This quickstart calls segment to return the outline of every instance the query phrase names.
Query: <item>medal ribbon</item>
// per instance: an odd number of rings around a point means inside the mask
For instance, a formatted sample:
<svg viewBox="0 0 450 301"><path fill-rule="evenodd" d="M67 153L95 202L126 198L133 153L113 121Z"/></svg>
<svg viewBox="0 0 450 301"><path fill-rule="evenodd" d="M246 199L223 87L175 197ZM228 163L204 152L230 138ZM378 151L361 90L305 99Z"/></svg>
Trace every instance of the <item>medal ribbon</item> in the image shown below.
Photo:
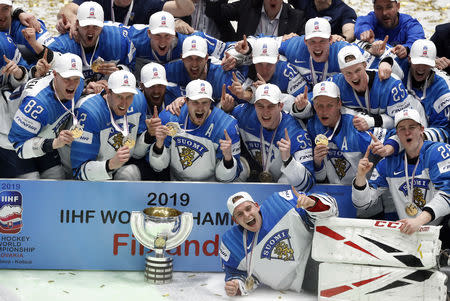
<svg viewBox="0 0 450 301"><path fill-rule="evenodd" d="M123 118L123 129L118 125L114 119L112 112L109 105L108 101L106 99L106 103L110 114L110 119L113 126L115 130L123 134L124 140L126 140L126 139L129 134L129 128L128 123L127 114L126 112Z"/></svg>
<svg viewBox="0 0 450 301"><path fill-rule="evenodd" d="M129 7L128 11L123 22L118 22L121 23L125 26L127 26L130 18L134 3L134 0L132 0ZM114 0L111 0L111 18L114 23L115 21L115 17L113 5L114 4Z"/></svg>
<svg viewBox="0 0 450 301"><path fill-rule="evenodd" d="M413 200L414 200L413 192L414 186L414 179L416 171L417 168L420 160L420 158L418 158L417 163L416 163L412 173L411 180L411 186L409 185L408 168L407 158L406 151L404 157L405 176L407 188L408 195L407 198L408 202L410 200L412 204L414 204Z"/></svg>
<svg viewBox="0 0 450 301"><path fill-rule="evenodd" d="M418 97L418 96L415 92L412 87L411 72L408 73L407 86L407 90L409 94L410 94L421 102L425 97L426 99L426 90L428 86L428 77L426 78L425 83L422 89L423 94L422 97Z"/></svg>
<svg viewBox="0 0 450 301"><path fill-rule="evenodd" d="M257 242L259 231L255 233L251 245L251 250L249 255L248 257L247 244L247 229L244 229L243 242L243 244L245 252L246 263L247 279L248 279L251 277L253 269L252 263L252 259L255 241Z"/></svg>
<svg viewBox="0 0 450 301"><path fill-rule="evenodd" d="M355 90L353 88L352 90L356 99L356 100L361 108L366 108L368 114L369 113L371 112L370 99L369 92L369 88L368 86L364 94L365 101L365 105L364 107L360 101L359 97ZM366 76L368 77L367 74Z"/></svg>
<svg viewBox="0 0 450 301"><path fill-rule="evenodd" d="M318 83L316 76L316 73L313 64L313 60L311 56L310 55L309 62L312 78L314 86L315 85ZM328 59L325 63L322 74L321 82L322 81L326 80L328 68Z"/></svg>
<svg viewBox="0 0 450 301"><path fill-rule="evenodd" d="M268 168L267 168L269 160L270 154L274 139L275 138L278 127L277 127L272 135L271 141L269 147L267 154L267 158L268 159L264 160L264 156L266 155L265 148L265 144L262 125L261 124L260 131L260 144L261 158L261 162L263 170L263 171L267 171ZM280 121L281 123L281 119L280 117Z"/></svg>
<svg viewBox="0 0 450 301"><path fill-rule="evenodd" d="M94 50L93 52L90 60L88 64L85 52L84 48L80 43L81 51L81 56L83 63L83 65L91 67L92 66L92 62L99 42L99 37L97 37L96 46L95 44Z"/></svg>
<svg viewBox="0 0 450 301"><path fill-rule="evenodd" d="M77 126L78 122L78 121L74 113L74 98L71 99L71 108L70 110L66 108L58 96L54 85L54 81L52 81L52 85L53 89L55 92L55 96L58 101L65 110L65 111L70 113L73 119L73 126Z"/></svg>

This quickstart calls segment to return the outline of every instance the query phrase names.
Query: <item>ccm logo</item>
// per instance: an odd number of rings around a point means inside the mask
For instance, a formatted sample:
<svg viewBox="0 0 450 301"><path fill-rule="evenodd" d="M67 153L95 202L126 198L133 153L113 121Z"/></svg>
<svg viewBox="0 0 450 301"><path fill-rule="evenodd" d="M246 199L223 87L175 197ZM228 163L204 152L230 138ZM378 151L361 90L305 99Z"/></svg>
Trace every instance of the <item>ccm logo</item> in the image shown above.
<svg viewBox="0 0 450 301"><path fill-rule="evenodd" d="M376 227L384 227L398 229L403 224L398 222L384 221L376 221L374 225Z"/></svg>

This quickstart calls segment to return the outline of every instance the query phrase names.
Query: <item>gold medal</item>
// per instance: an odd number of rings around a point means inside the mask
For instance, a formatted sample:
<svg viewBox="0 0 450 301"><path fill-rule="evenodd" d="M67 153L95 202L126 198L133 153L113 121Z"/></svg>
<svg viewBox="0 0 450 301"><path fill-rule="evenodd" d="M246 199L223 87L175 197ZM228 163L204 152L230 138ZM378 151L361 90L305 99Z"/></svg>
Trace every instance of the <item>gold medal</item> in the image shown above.
<svg viewBox="0 0 450 301"><path fill-rule="evenodd" d="M328 146L328 137L322 134L320 134L315 137L315 144L318 145L323 145Z"/></svg>
<svg viewBox="0 0 450 301"><path fill-rule="evenodd" d="M416 216L418 212L418 209L416 205L412 203L408 203L405 208L405 211L407 215L413 217L411 216Z"/></svg>
<svg viewBox="0 0 450 301"><path fill-rule="evenodd" d="M254 278L252 276L248 276L245 281L245 287L247 291L251 291L253 289L254 285Z"/></svg>
<svg viewBox="0 0 450 301"><path fill-rule="evenodd" d="M135 142L136 143L134 139L130 139L128 138L124 143L123 145L129 147L127 148L131 149L135 146Z"/></svg>
<svg viewBox="0 0 450 301"><path fill-rule="evenodd" d="M166 244L166 240L162 237L157 237L154 243L155 248L164 248Z"/></svg>
<svg viewBox="0 0 450 301"><path fill-rule="evenodd" d="M75 126L73 126L70 130L72 134L72 136L75 140L76 139L82 136L83 132L83 129L79 127Z"/></svg>
<svg viewBox="0 0 450 301"><path fill-rule="evenodd" d="M266 171L261 171L259 175L259 179L261 183L269 183L273 182L273 178L270 172Z"/></svg>
<svg viewBox="0 0 450 301"><path fill-rule="evenodd" d="M169 130L169 131L168 135L172 137L176 135L180 130L181 129L179 123L173 122L168 122L166 125Z"/></svg>
<svg viewBox="0 0 450 301"><path fill-rule="evenodd" d="M91 67L92 71L96 73L100 72L99 71L100 66L104 63L104 60L100 57L93 61L95 62L92 62Z"/></svg>

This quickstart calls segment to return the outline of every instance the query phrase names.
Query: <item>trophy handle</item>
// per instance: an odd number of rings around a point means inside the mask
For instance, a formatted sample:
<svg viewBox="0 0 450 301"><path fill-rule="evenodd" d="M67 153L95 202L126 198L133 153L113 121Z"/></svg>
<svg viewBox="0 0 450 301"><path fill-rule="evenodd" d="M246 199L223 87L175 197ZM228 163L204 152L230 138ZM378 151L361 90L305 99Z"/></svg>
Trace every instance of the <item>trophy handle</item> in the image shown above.
<svg viewBox="0 0 450 301"><path fill-rule="evenodd" d="M193 217L191 212L185 212L180 216L181 222L180 229L178 232L179 235L176 236L166 242L166 250L169 250L177 247L183 243L191 233L193 226Z"/></svg>

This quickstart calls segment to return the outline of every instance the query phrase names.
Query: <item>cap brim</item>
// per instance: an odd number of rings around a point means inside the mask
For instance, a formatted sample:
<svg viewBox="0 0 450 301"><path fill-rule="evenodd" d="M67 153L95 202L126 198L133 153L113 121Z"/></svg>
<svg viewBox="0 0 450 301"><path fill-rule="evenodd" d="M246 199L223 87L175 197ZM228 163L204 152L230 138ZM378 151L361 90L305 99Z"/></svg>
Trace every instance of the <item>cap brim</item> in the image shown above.
<svg viewBox="0 0 450 301"><path fill-rule="evenodd" d="M429 59L430 58L418 57L414 57L416 58L411 58L411 63L415 65L421 64L426 65L433 67L435 67L435 60Z"/></svg>
<svg viewBox="0 0 450 301"><path fill-rule="evenodd" d="M315 32L308 35L305 35L305 40L306 40L316 37L328 39L330 38L331 34L327 34L322 32Z"/></svg>
<svg viewBox="0 0 450 301"><path fill-rule="evenodd" d="M252 60L253 64L261 63L265 63L276 64L278 59L277 57L269 56L258 56L253 58Z"/></svg>
<svg viewBox="0 0 450 301"><path fill-rule="evenodd" d="M167 86L168 84L169 83L165 80L159 79L157 80L151 80L144 82L143 81L143 85L147 88L151 87L155 85L162 85Z"/></svg>
<svg viewBox="0 0 450 301"><path fill-rule="evenodd" d="M206 54L203 52L197 50L195 51L189 51L185 53L183 53L182 58L185 58L189 56L197 56L203 58L205 58L207 54Z"/></svg>
<svg viewBox="0 0 450 301"><path fill-rule="evenodd" d="M157 28L156 28L152 30L150 30L151 34L155 34L166 33L171 35L175 35L175 30L169 28L159 27Z"/></svg>
<svg viewBox="0 0 450 301"><path fill-rule="evenodd" d="M74 76L79 77L84 79L82 72L74 70L71 70L63 72L59 72L55 70L61 77L65 78L76 77Z"/></svg>
<svg viewBox="0 0 450 301"><path fill-rule="evenodd" d="M127 87L118 87L120 88L110 89L116 94L127 93L138 94L138 93L135 88Z"/></svg>
<svg viewBox="0 0 450 301"><path fill-rule="evenodd" d="M101 27L105 26L104 25L104 23L99 20L93 19L88 19L79 21L79 23L81 27L83 27L91 25Z"/></svg>

